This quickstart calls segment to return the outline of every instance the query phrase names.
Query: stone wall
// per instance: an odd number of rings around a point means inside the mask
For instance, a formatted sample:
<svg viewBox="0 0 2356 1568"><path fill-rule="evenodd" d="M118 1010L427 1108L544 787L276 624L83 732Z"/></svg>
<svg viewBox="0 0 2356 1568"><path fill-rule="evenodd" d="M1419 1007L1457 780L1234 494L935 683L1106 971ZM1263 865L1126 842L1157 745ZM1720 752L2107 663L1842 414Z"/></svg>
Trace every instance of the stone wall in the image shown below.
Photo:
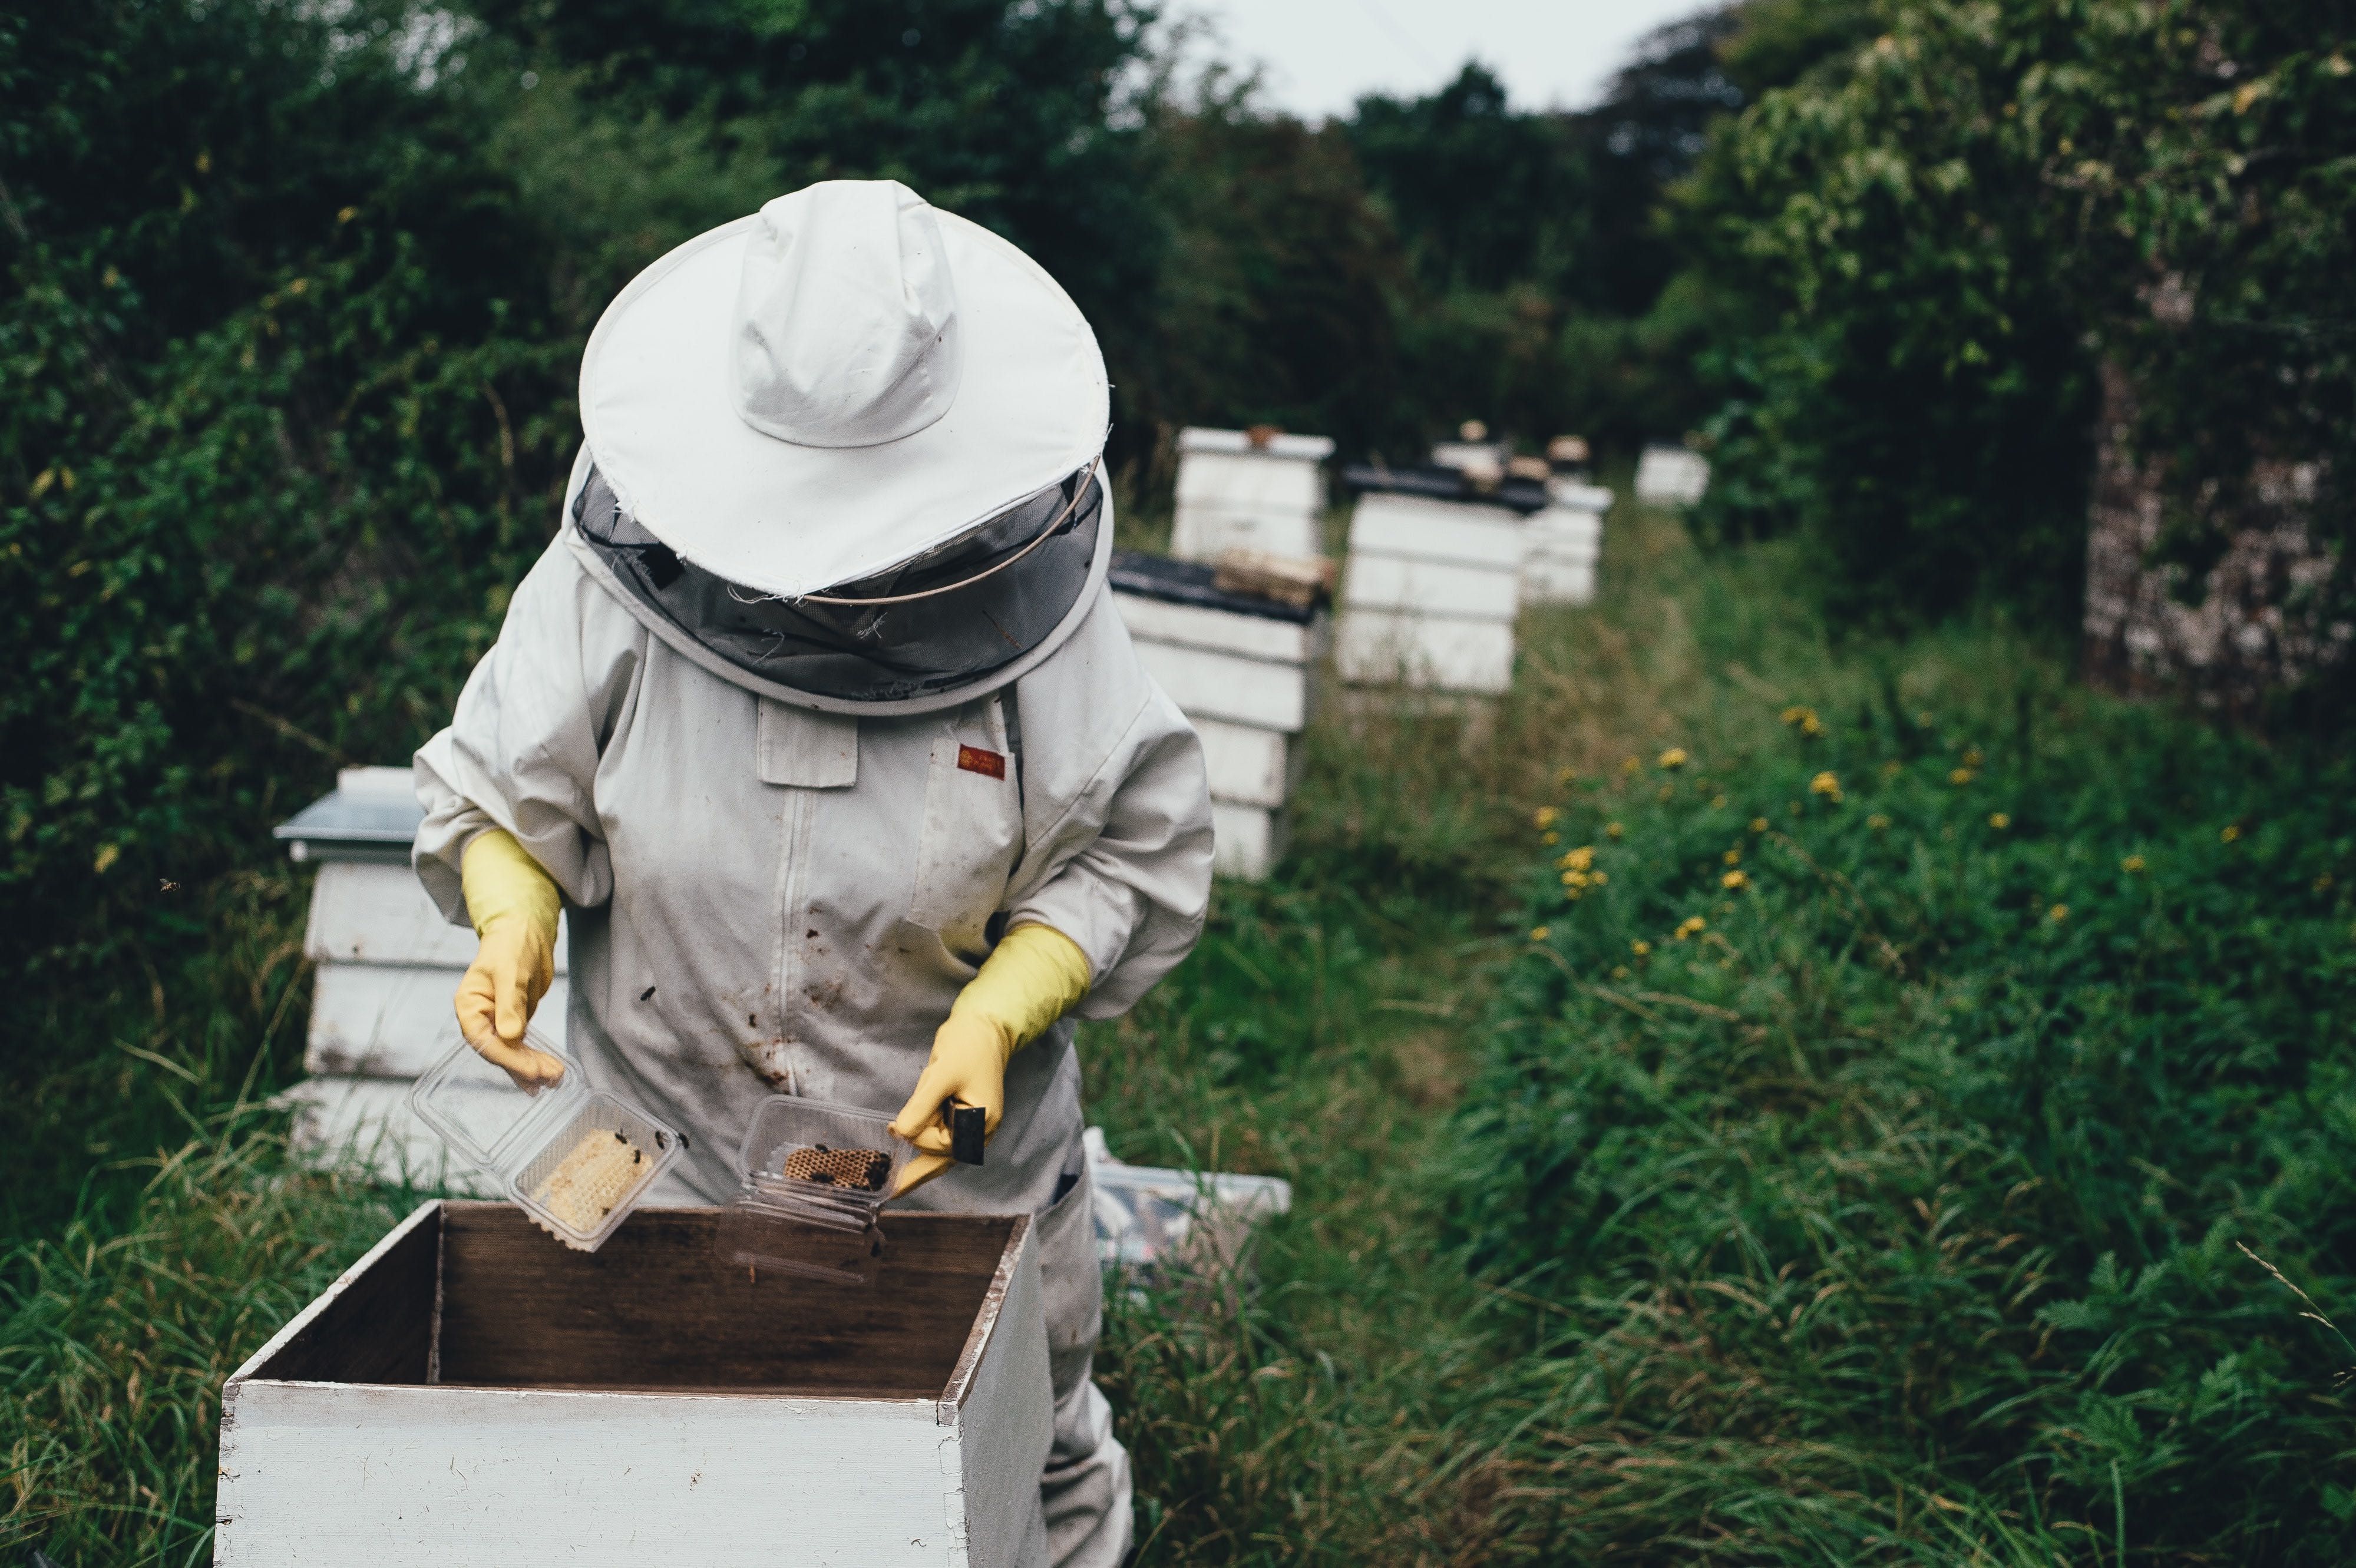
<svg viewBox="0 0 2356 1568"><path fill-rule="evenodd" d="M2327 622L2313 606L2333 567L2332 555L2311 536L2308 520L2320 477L2316 464L2260 463L2225 553L2201 581L2189 584L2182 568L2150 563L2163 523L2164 472L2158 461L2137 462L2127 442L2135 419L2132 389L2120 371L2104 368L2104 408L2090 511L2083 650L2083 671L2091 682L2126 693L2170 692L2226 712L2250 711L2270 692L2297 685L2345 653L2352 637L2348 622Z"/></svg>

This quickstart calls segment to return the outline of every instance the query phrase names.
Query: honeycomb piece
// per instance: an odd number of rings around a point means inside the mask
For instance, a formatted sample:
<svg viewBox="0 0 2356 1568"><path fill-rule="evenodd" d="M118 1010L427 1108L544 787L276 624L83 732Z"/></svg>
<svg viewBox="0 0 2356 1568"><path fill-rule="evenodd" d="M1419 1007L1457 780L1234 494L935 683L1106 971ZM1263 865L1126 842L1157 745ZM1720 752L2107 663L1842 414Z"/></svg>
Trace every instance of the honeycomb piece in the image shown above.
<svg viewBox="0 0 2356 1568"><path fill-rule="evenodd" d="M862 1149L833 1149L820 1144L792 1149L785 1160L782 1174L787 1179L867 1191L880 1190L891 1169L891 1157L884 1152Z"/></svg>
<svg viewBox="0 0 2356 1568"><path fill-rule="evenodd" d="M583 1135L533 1196L559 1220L578 1232L593 1232L646 1179L652 1168L642 1151L617 1130L590 1127Z"/></svg>

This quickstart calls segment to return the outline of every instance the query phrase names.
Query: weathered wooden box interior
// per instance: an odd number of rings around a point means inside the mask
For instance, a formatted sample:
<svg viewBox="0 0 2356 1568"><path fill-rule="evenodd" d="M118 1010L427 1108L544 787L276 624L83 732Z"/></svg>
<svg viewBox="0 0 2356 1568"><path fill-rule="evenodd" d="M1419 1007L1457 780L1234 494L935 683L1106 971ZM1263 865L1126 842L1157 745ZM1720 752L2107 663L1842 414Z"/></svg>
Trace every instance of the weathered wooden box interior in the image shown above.
<svg viewBox="0 0 2356 1568"><path fill-rule="evenodd" d="M1028 1217L887 1215L887 1250L864 1287L723 1264L712 1247L721 1212L706 1209L639 1210L593 1255L567 1251L509 1205L440 1200L423 1205L231 1377L223 1389L215 1562L221 1568L297 1568L344 1561L390 1568L643 1568L650 1553L705 1568L767 1568L776 1563L1012 1568L1045 1563L1039 1477L1051 1442L1052 1393L1036 1246Z"/></svg>
<svg viewBox="0 0 2356 1568"><path fill-rule="evenodd" d="M244 1375L250 1379L351 1383L664 1392L723 1391L731 1394L948 1399L1016 1221L1007 1217L906 1214L887 1221L889 1243L873 1285L852 1288L721 1264L712 1248L716 1210L641 1210L594 1255L561 1248L509 1204L449 1201L406 1234L293 1337Z"/></svg>

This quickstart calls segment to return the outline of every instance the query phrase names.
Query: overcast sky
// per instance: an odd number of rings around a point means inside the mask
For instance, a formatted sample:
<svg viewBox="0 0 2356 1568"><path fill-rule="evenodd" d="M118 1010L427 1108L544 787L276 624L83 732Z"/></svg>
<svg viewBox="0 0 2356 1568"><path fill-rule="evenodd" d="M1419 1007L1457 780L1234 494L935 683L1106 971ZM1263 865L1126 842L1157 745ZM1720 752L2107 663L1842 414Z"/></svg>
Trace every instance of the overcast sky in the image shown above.
<svg viewBox="0 0 2356 1568"><path fill-rule="evenodd" d="M1311 120L1347 112L1359 95L1377 91L1401 96L1426 93L1451 79L1468 57L1477 58L1499 74L1518 108L1585 107L1594 102L1635 41L1658 26L1706 9L1707 0L1181 0L1171 11L1191 11L1211 22L1219 36L1218 52L1234 62L1262 62L1268 99L1276 106Z"/></svg>

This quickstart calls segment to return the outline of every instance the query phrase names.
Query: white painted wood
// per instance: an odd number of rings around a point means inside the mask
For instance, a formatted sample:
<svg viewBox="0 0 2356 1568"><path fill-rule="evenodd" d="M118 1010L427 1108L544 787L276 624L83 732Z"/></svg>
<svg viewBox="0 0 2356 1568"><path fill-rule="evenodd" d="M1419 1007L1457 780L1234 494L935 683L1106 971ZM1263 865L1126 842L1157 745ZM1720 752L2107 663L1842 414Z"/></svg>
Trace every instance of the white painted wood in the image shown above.
<svg viewBox="0 0 2356 1568"><path fill-rule="evenodd" d="M1548 480L1546 491L1553 507L1590 511L1600 515L1608 512L1617 497L1611 488L1568 477L1556 477Z"/></svg>
<svg viewBox="0 0 2356 1568"><path fill-rule="evenodd" d="M1691 505L1698 502L1706 493L1709 475L1709 462L1700 454L1676 446L1658 444L1647 446L1642 454L1633 483L1637 500L1655 505Z"/></svg>
<svg viewBox="0 0 2356 1568"><path fill-rule="evenodd" d="M1592 603L1596 590L1596 569L1593 560L1570 560L1549 557L1534 557L1525 564L1521 579L1521 602L1530 604L1562 603L1583 605Z"/></svg>
<svg viewBox="0 0 2356 1568"><path fill-rule="evenodd" d="M1361 551L1349 557L1341 590L1344 613L1361 608L1509 622L1515 613L1516 585L1515 570L1429 560L1411 560L1394 556Z"/></svg>
<svg viewBox="0 0 2356 1568"><path fill-rule="evenodd" d="M321 865L314 889L305 942L305 955L315 963L337 961L463 969L472 962L477 943L472 929L445 921L409 866L331 861ZM566 942L561 918L554 963L559 975L567 969Z"/></svg>
<svg viewBox="0 0 2356 1568"><path fill-rule="evenodd" d="M1133 639L1226 653L1282 664L1300 665L1313 663L1318 656L1323 624L1322 617L1304 624L1115 592L1111 599Z"/></svg>
<svg viewBox="0 0 2356 1568"><path fill-rule="evenodd" d="M419 1189L497 1197L488 1180L455 1156L437 1135L417 1119L407 1103L413 1083L407 1079L322 1075L305 1079L284 1091L274 1102L294 1111L289 1135L290 1154L305 1168L338 1171L396 1186L404 1185Z"/></svg>
<svg viewBox="0 0 2356 1568"><path fill-rule="evenodd" d="M695 1563L698 1568L772 1568L780 1563L944 1565L971 1561L953 1531L945 1468L960 1461L924 1399L876 1401L344 1385L249 1381L224 1398L215 1563L224 1568L307 1568L319 1563L371 1563L386 1568L647 1568L653 1563Z"/></svg>
<svg viewBox="0 0 2356 1568"><path fill-rule="evenodd" d="M1282 807L1297 784L1306 746L1282 732L1208 719L1192 720L1203 744L1211 795L1214 800L1272 809Z"/></svg>
<svg viewBox="0 0 2356 1568"><path fill-rule="evenodd" d="M1603 528L1601 516L1590 511L1561 507L1549 507L1534 516L1527 524L1526 541L1530 553L1591 559L1601 550Z"/></svg>
<svg viewBox="0 0 2356 1568"><path fill-rule="evenodd" d="M956 1437L958 1490L949 1502L952 1528L966 1539L966 1560L976 1568L1024 1568L1045 1563L1046 1547L1039 1483L1051 1444L1053 1422L1052 1382L1034 1224L1025 1227L1022 1246L976 1321L986 1324L987 1338L961 1403L942 1413Z"/></svg>
<svg viewBox="0 0 2356 1568"><path fill-rule="evenodd" d="M1283 556L1310 557L1321 552L1316 518L1324 496L1318 464L1332 452L1332 443L1324 438L1273 436L1262 446L1254 446L1246 432L1189 428L1181 433L1172 553L1180 559L1210 562L1232 549L1255 549Z"/></svg>
<svg viewBox="0 0 2356 1568"><path fill-rule="evenodd" d="M331 963L320 964L314 973L314 994L305 1058L305 1071L316 1073L412 1079L424 1073L454 1040L454 996L463 970ZM568 1002L569 980L559 975L535 1011L535 1018L553 1023L560 1034Z"/></svg>
<svg viewBox="0 0 2356 1568"><path fill-rule="evenodd" d="M1434 465L1452 468L1464 472L1502 472L1511 453L1505 443L1489 442L1474 443L1459 441L1436 443L1430 450L1430 461Z"/></svg>
<svg viewBox="0 0 2356 1568"><path fill-rule="evenodd" d="M977 1318L980 1352L970 1343L946 1398L878 1399L354 1384L273 1380L257 1374L408 1234L436 1217L425 1204L234 1374L223 1389L214 1562L225 1568L300 1568L353 1562L394 1568L775 1568L778 1564L948 1568L1046 1568L1038 1482L1053 1422L1039 1277L1031 1230Z"/></svg>
<svg viewBox="0 0 2356 1568"><path fill-rule="evenodd" d="M1183 451L1175 489L1177 502L1250 514L1314 514L1323 497L1317 463L1274 454L1248 452L1230 453L1195 450Z"/></svg>
<svg viewBox="0 0 2356 1568"><path fill-rule="evenodd" d="M1517 569L1525 548L1523 519L1510 508L1386 493L1371 493L1361 496L1354 512L1349 539L1351 551L1512 570Z"/></svg>
<svg viewBox="0 0 2356 1568"><path fill-rule="evenodd" d="M1365 609L1350 609L1336 624L1336 669L1344 680L1357 685L1401 684L1412 688L1482 695L1500 694L1510 688L1514 654L1514 625L1509 622L1428 617Z"/></svg>
<svg viewBox="0 0 2356 1568"><path fill-rule="evenodd" d="M1176 446L1181 453L1249 453L1316 464L1330 458L1335 446L1332 439L1321 436L1280 432L1271 433L1262 444L1255 445L1247 431L1188 426L1181 431Z"/></svg>
<svg viewBox="0 0 2356 1568"><path fill-rule="evenodd" d="M1256 513L1182 502L1175 512L1171 553L1180 560L1214 562L1229 550L1253 550L1283 557L1308 558L1321 554L1321 540L1314 513Z"/></svg>
<svg viewBox="0 0 2356 1568"><path fill-rule="evenodd" d="M1310 689L1309 672L1303 667L1165 644L1139 641L1135 649L1141 663L1189 718L1212 718L1288 732L1299 732L1306 724Z"/></svg>
<svg viewBox="0 0 2356 1568"><path fill-rule="evenodd" d="M1214 800L1212 805L1215 843L1214 869L1217 874L1252 880L1264 880L1281 858L1289 839L1289 820L1286 812Z"/></svg>

